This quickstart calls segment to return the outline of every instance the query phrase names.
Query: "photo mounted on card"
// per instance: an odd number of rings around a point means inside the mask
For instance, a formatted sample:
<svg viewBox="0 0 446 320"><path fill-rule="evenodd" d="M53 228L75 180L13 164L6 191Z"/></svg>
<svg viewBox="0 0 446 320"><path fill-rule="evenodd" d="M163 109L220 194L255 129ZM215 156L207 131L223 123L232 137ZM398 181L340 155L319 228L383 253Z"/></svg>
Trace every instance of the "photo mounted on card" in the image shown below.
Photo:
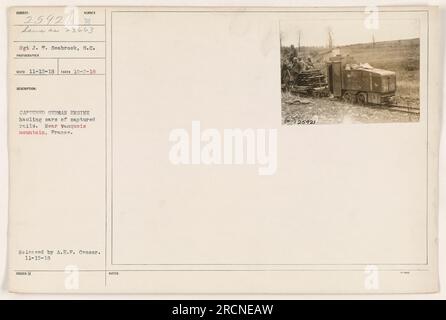
<svg viewBox="0 0 446 320"><path fill-rule="evenodd" d="M358 293L417 293L438 291L437 240L437 199L440 84L439 10L432 7L329 7L325 8L239 7L40 7L9 7L8 71L10 182L9 285L12 292L229 294Z"/></svg>

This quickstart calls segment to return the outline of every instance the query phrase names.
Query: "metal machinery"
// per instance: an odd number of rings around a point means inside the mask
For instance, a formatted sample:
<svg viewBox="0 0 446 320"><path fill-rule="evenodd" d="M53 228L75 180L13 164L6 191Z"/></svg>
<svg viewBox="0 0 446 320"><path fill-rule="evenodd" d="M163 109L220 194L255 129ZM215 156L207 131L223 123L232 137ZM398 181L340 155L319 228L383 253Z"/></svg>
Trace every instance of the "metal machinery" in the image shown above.
<svg viewBox="0 0 446 320"><path fill-rule="evenodd" d="M395 96L396 86L396 76L395 72L374 68L367 64L357 64L352 57L338 55L331 58L327 65L327 69L328 85L330 93L337 97L341 97L346 101L353 103L366 104L390 104L393 100Z"/></svg>

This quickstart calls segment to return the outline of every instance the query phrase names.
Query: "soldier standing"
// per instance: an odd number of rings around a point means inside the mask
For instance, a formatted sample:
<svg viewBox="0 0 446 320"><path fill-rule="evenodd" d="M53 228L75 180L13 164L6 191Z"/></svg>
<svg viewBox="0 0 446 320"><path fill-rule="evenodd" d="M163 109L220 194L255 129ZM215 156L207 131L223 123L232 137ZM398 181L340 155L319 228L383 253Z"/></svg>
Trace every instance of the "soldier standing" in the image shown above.
<svg viewBox="0 0 446 320"><path fill-rule="evenodd" d="M297 56L297 52L295 47L293 46L295 45L291 45L290 49L289 62L292 63L293 63L295 57L296 58Z"/></svg>
<svg viewBox="0 0 446 320"><path fill-rule="evenodd" d="M291 68L292 80L294 82L297 80L298 74L302 72L304 67L303 64L302 59L300 58L295 57L294 56L293 61Z"/></svg>
<svg viewBox="0 0 446 320"><path fill-rule="evenodd" d="M315 68L314 67L314 65L310 57L308 57L307 60L306 64L306 68L307 70Z"/></svg>

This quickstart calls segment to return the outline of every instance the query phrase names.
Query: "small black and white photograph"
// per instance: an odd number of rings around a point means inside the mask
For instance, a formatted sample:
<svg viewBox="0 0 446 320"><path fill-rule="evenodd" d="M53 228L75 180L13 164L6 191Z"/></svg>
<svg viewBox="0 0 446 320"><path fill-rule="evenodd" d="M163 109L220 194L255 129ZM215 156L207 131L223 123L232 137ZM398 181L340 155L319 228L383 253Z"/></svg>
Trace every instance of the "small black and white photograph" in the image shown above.
<svg viewBox="0 0 446 320"><path fill-rule="evenodd" d="M367 26L363 19L355 20L314 20L296 21L288 20L280 22L281 72L281 107L283 125L310 124L334 124L406 122L418 122L420 117L420 32L418 20L379 20L375 25Z"/></svg>

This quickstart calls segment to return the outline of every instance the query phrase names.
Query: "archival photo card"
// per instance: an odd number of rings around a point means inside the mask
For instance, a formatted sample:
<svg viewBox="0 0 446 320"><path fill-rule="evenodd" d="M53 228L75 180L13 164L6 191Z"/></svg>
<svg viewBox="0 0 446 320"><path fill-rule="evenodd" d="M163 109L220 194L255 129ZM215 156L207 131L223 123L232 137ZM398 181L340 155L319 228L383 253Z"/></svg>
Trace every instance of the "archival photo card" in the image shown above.
<svg viewBox="0 0 446 320"><path fill-rule="evenodd" d="M438 291L437 234L440 81L439 10L430 7L330 8L184 7L15 7L9 9L8 75L9 196L8 277L10 292L73 293L233 294L421 293Z"/></svg>

